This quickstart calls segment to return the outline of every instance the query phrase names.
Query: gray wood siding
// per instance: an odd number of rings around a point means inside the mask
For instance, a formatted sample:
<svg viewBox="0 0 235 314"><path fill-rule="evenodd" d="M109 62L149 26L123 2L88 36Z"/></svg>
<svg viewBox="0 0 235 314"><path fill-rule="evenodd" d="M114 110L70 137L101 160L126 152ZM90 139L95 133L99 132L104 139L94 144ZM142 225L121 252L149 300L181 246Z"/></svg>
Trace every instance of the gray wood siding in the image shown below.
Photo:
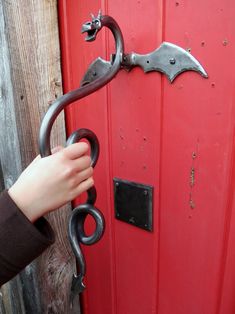
<svg viewBox="0 0 235 314"><path fill-rule="evenodd" d="M0 0L0 189L9 188L14 182L22 171L38 153L38 132L41 120L48 107L53 100L62 94L61 72L60 65L60 52L58 30L57 1L39 0ZM21 274L1 288L0 299L0 313L28 313L32 314L53 313L80 313L78 297L72 310L70 309L69 300L71 279L75 265L73 255L67 240L67 224L70 206L66 206L55 213L49 214L48 219L56 233L56 243L51 247L38 259L26 268ZM52 133L52 146L63 145L65 141L64 115L60 114Z"/></svg>

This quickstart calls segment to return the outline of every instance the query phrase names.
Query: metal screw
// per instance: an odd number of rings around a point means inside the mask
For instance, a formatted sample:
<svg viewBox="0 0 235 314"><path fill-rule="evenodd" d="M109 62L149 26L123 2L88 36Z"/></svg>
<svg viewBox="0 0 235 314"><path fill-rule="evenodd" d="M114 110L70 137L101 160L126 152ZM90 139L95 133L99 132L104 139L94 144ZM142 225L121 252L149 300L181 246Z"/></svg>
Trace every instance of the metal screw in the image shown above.
<svg viewBox="0 0 235 314"><path fill-rule="evenodd" d="M132 216L129 220L129 222L134 223L135 223L135 218L133 217Z"/></svg>
<svg viewBox="0 0 235 314"><path fill-rule="evenodd" d="M117 181L115 184L118 188L119 184Z"/></svg>
<svg viewBox="0 0 235 314"><path fill-rule="evenodd" d="M176 63L176 59L174 58L170 58L169 63L170 61L170 64L174 65Z"/></svg>
<svg viewBox="0 0 235 314"><path fill-rule="evenodd" d="M148 191L146 189L144 192L144 195L147 195L148 193Z"/></svg>
<svg viewBox="0 0 235 314"><path fill-rule="evenodd" d="M228 45L228 40L226 39L223 40L223 45L226 46Z"/></svg>

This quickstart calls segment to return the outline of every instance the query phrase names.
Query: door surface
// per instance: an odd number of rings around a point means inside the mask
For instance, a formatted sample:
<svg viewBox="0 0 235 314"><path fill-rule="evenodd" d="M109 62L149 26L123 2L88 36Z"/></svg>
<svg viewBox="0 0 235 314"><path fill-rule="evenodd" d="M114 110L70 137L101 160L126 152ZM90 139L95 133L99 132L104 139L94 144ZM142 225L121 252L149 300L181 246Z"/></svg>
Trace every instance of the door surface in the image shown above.
<svg viewBox="0 0 235 314"><path fill-rule="evenodd" d="M117 20L123 32L126 52L149 53L159 46L162 41L168 41L187 49L199 60L209 74L209 79L204 79L195 72L187 72L177 77L173 84L158 72L146 74L140 69L136 68L129 73L121 70L111 83L92 95L70 106L66 113L68 134L80 127L90 128L98 136L102 150L94 174L98 195L96 206L104 213L106 221L106 231L101 241L92 247L83 247L87 262L86 290L82 296L83 314L235 314L235 242L234 189L235 179L234 156L235 82L235 33L234 28L235 6L234 1L204 0L193 1L185 0L128 0L89 0L60 0L59 6L64 92L77 88L89 64L99 56L107 59L114 50L113 38L108 30L102 30L95 42L86 43L80 32L81 25L101 8L103 14L109 14ZM154 186L153 205L153 232L149 232L115 219L113 181L114 177ZM94 224L91 220L86 228L92 229Z"/></svg>

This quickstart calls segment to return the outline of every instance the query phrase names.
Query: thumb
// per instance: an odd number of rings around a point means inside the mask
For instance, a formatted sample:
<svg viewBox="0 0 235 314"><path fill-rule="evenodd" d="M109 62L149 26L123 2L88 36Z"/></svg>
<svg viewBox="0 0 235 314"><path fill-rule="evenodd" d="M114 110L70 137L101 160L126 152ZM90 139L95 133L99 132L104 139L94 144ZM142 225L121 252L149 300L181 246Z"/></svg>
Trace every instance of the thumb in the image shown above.
<svg viewBox="0 0 235 314"><path fill-rule="evenodd" d="M64 149L62 146L58 146L54 147L51 151L53 155L54 154Z"/></svg>

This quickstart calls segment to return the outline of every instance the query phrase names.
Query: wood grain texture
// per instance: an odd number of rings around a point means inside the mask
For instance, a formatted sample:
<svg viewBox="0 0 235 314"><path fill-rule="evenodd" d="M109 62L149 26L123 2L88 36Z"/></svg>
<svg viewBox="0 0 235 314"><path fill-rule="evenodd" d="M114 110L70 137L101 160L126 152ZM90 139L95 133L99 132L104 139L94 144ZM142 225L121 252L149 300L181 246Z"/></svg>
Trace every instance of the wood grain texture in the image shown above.
<svg viewBox="0 0 235 314"><path fill-rule="evenodd" d="M57 16L57 1L53 0L30 1L22 0L6 1L0 0L0 7L0 112L0 141L1 187L10 187L22 171L38 153L38 145L37 141L39 127L43 116L51 102L62 94L60 63L60 53ZM43 256L26 268L27 269L9 283L2 287L0 298L0 309L1 313L79 313L79 303L77 299L72 310L70 309L69 298L71 279L74 267L74 260L67 239L67 224L70 207L68 206L55 213L50 214L48 218L57 236L56 243L45 252ZM64 117L62 113L54 126L51 138L52 146L63 145L65 138Z"/></svg>

